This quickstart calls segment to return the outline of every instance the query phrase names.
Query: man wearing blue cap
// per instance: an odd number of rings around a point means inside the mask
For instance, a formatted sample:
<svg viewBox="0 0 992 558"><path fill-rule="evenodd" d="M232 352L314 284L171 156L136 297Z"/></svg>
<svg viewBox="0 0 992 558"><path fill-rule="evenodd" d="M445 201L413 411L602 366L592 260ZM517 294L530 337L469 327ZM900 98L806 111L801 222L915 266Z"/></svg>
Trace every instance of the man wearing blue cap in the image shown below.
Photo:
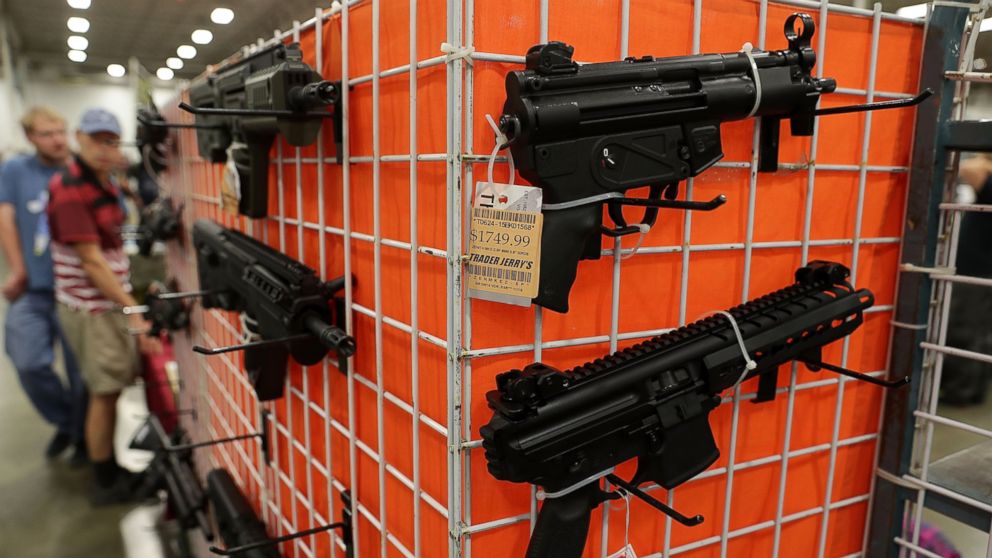
<svg viewBox="0 0 992 558"><path fill-rule="evenodd" d="M13 158L0 167L0 245L9 267L9 274L0 287L2 294L10 303L5 324L5 346L26 394L38 412L57 429L45 452L49 460L59 456L71 445L76 445L72 460L74 465L83 465L86 457L83 429L87 395L72 353L63 343L64 362L68 385L64 385L54 370L54 343L61 335L56 316L52 262L49 247L49 229L45 213L50 178L66 166L70 158L65 122L61 115L48 107L32 107L20 121L27 138L35 148L36 153Z"/></svg>
<svg viewBox="0 0 992 558"><path fill-rule="evenodd" d="M68 343L74 352L90 395L85 428L86 445L96 475L90 500L95 506L123 502L134 498L135 478L116 463L113 451L117 399L122 389L134 380L138 368L138 347L128 329L147 331L148 323L139 315L124 316L120 307L136 305L129 280L129 261L123 249L121 230L125 216L120 201L120 190L110 177L118 163L121 129L116 117L104 109L90 109L84 113L76 134L80 152L67 169L51 179L48 209L58 315ZM143 335L137 342L143 352L155 352L158 348L156 341Z"/></svg>

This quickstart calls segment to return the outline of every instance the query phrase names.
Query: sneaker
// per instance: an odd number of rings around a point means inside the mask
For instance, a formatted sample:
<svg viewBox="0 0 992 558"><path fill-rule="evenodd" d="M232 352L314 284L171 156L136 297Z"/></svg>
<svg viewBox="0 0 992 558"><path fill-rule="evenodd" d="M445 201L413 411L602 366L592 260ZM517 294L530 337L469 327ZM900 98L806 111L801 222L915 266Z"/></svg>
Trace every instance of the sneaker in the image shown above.
<svg viewBox="0 0 992 558"><path fill-rule="evenodd" d="M45 457L50 460L58 457L70 446L72 441L70 436L62 432L57 432L48 445L45 451Z"/></svg>
<svg viewBox="0 0 992 558"><path fill-rule="evenodd" d="M97 507L135 502L139 499L136 488L140 483L141 475L125 471L121 471L117 476L112 484L107 486L100 486L94 482L89 495L90 502L92 506Z"/></svg>
<svg viewBox="0 0 992 558"><path fill-rule="evenodd" d="M80 442L75 445L74 450L69 460L70 467L74 469L79 469L89 464L88 454L86 448L85 443Z"/></svg>

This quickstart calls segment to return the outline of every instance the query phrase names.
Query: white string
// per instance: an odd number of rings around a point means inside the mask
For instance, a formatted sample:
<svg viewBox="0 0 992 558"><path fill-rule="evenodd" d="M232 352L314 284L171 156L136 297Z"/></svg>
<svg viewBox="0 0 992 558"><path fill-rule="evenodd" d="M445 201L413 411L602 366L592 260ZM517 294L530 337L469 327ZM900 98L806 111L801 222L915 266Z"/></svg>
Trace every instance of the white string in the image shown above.
<svg viewBox="0 0 992 558"><path fill-rule="evenodd" d="M726 311L717 310L704 313L699 317L702 318L711 315L717 314L725 316L729 321L735 334L743 357L745 361L745 366L740 376L732 387L735 388L744 381L747 373L757 368L757 364L748 354L743 338L736 320L732 314Z"/></svg>
<svg viewBox="0 0 992 558"><path fill-rule="evenodd" d="M537 500L553 499L567 495L610 474L614 473L615 467L610 468L595 474L564 489L553 492L548 492L541 488L538 489L536 495Z"/></svg>
<svg viewBox="0 0 992 558"><path fill-rule="evenodd" d="M624 545L620 550L608 556L607 558L629 558L630 556L628 549L632 554L633 550L629 541L630 511L630 493L622 488L618 488L615 493L619 494L624 501L625 505L625 522Z"/></svg>
<svg viewBox="0 0 992 558"><path fill-rule="evenodd" d="M638 228L640 232L637 241L629 254L619 256L621 260L625 260L635 255L641 246L647 234L650 230L651 226L645 223L640 223L633 225Z"/></svg>
<svg viewBox="0 0 992 558"><path fill-rule="evenodd" d="M444 41L440 46L441 52L445 53L445 63L449 63L455 60L464 59L470 65L474 64L473 63L472 55L474 54L474 47L469 46L457 47Z"/></svg>
<svg viewBox="0 0 992 558"><path fill-rule="evenodd" d="M600 202L611 199L624 197L624 194L620 192L608 192L574 200L564 202L547 204L542 204L542 209L551 211L568 209L584 205Z"/></svg>
<svg viewBox="0 0 992 558"><path fill-rule="evenodd" d="M753 80L755 85L755 101L748 117L753 117L757 112L760 105L762 94L762 90L760 78L757 66L753 54L753 45L749 42L745 42L741 51L747 58L751 67Z"/></svg>

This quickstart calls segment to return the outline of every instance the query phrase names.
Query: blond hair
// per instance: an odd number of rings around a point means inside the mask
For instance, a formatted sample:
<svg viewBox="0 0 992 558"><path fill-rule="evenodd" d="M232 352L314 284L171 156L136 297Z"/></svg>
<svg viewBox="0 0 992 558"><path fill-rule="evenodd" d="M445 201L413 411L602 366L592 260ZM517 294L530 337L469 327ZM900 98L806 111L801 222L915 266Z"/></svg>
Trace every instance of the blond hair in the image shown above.
<svg viewBox="0 0 992 558"><path fill-rule="evenodd" d="M51 108L46 106L33 106L27 110L20 120L20 123L26 135L32 133L36 124L39 119L44 119L53 120L64 124L65 120L58 112Z"/></svg>

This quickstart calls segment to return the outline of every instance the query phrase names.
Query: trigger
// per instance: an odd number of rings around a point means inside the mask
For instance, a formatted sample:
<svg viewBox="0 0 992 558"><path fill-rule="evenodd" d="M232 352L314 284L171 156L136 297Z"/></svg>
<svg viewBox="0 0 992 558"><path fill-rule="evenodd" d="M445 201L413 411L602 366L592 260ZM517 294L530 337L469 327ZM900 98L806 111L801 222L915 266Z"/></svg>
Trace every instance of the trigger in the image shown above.
<svg viewBox="0 0 992 558"><path fill-rule="evenodd" d="M679 186L678 182L668 183L664 188L663 193L663 197L668 200L674 200L678 197Z"/></svg>

